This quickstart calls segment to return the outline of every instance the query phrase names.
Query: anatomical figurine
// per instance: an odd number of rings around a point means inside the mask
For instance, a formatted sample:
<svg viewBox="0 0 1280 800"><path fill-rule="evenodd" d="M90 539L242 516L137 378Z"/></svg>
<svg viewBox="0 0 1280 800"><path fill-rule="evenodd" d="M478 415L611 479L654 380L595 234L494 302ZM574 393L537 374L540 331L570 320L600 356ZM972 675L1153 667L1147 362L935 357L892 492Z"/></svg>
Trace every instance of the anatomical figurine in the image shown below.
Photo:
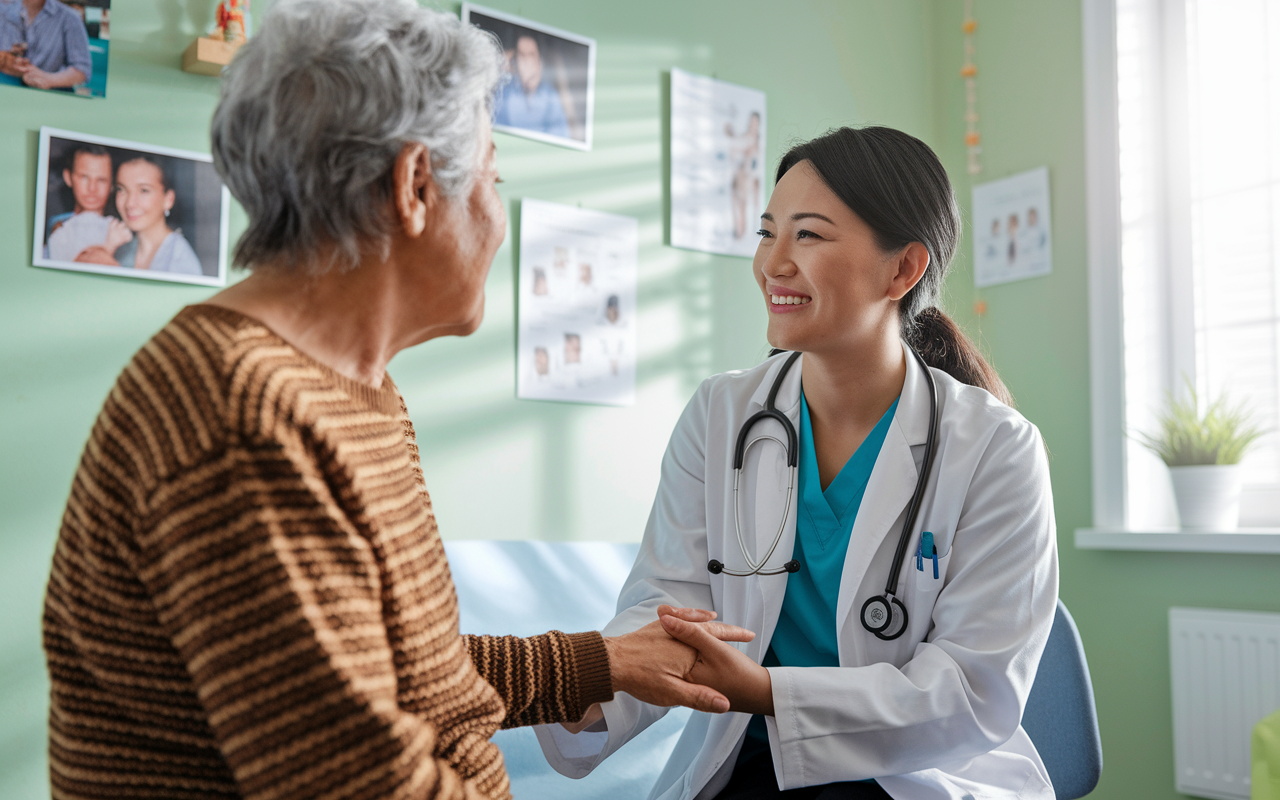
<svg viewBox="0 0 1280 800"><path fill-rule="evenodd" d="M249 8L249 0L221 0L216 10L217 27L212 38L221 39L229 44L241 44L246 40L247 32L245 21L245 13Z"/></svg>

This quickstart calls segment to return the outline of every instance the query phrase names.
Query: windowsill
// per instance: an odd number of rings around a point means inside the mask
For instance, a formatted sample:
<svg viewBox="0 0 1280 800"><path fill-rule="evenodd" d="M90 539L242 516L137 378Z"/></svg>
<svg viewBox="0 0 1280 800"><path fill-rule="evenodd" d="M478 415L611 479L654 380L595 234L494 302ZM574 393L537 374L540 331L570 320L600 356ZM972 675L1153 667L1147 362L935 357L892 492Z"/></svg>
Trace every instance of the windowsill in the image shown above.
<svg viewBox="0 0 1280 800"><path fill-rule="evenodd" d="M1141 531L1102 528L1076 529L1075 546L1080 549L1256 554L1280 554L1280 528L1242 528L1232 531L1193 531L1172 529Z"/></svg>

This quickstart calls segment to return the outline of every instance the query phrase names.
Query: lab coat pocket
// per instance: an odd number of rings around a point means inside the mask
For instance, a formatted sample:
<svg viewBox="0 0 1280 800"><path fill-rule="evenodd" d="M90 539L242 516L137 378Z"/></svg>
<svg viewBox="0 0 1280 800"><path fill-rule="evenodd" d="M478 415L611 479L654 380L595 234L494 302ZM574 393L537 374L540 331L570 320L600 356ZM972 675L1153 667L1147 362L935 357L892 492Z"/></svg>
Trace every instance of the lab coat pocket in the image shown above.
<svg viewBox="0 0 1280 800"><path fill-rule="evenodd" d="M918 593L937 593L943 585L946 577L946 570L950 555L950 536L934 535L929 531L918 536L916 549L909 561L909 571Z"/></svg>

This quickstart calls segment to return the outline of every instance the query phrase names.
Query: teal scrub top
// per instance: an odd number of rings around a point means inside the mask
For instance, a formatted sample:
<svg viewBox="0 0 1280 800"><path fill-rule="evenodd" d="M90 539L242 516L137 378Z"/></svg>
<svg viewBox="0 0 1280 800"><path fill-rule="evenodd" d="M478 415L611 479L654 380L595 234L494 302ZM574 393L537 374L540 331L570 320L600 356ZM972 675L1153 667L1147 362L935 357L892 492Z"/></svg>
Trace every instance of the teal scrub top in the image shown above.
<svg viewBox="0 0 1280 800"><path fill-rule="evenodd" d="M897 398L824 492L821 486L808 407L802 389L799 440L799 499L793 556L803 565L799 572L788 574L785 596L771 644L763 661L764 666L839 666L836 609L843 568L853 526L871 474L898 406ZM738 763L770 749L763 715L752 717Z"/></svg>

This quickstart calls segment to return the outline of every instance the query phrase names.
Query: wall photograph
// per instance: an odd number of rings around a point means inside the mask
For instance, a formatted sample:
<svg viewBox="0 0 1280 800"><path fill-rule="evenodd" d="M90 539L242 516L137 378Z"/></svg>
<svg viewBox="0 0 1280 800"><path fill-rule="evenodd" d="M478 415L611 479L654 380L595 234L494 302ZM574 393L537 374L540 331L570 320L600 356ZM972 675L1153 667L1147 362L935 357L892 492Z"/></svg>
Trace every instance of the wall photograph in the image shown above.
<svg viewBox="0 0 1280 800"><path fill-rule="evenodd" d="M208 155L45 128L41 129L33 258L33 266L130 277L210 285L225 284L229 195L215 171Z"/></svg>

